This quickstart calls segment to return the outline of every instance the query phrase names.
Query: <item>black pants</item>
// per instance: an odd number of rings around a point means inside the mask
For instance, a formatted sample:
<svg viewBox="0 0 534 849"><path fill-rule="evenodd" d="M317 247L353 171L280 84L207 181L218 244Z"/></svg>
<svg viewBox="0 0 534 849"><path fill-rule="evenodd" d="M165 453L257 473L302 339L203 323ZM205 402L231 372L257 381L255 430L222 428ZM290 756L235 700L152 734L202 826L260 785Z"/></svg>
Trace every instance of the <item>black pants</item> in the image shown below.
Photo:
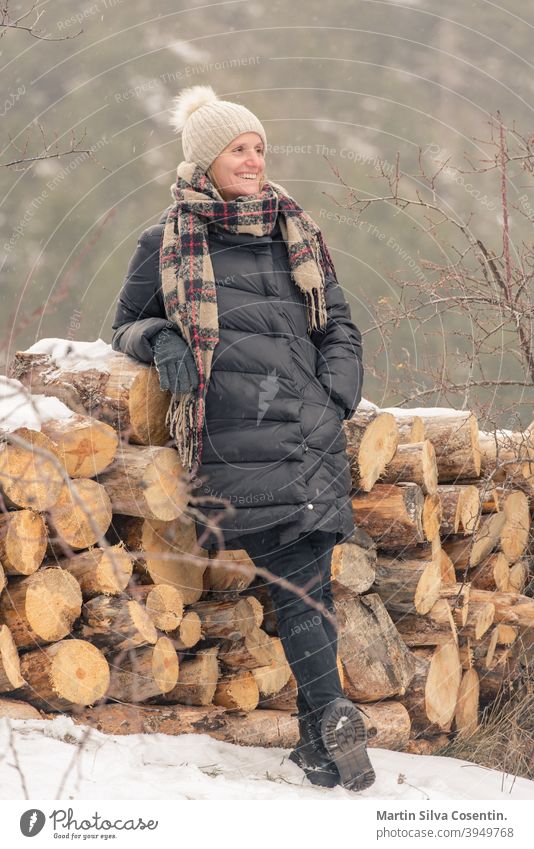
<svg viewBox="0 0 534 849"><path fill-rule="evenodd" d="M298 685L297 703L299 715L312 712L318 717L323 708L331 701L343 695L337 664L337 627L304 598L273 580L265 579L274 605L278 621L278 631L287 658ZM335 613L332 595L330 569L336 534L317 530L283 546L279 546L276 528L243 537L243 546L256 566L267 569L276 576L284 578L305 591L308 597L321 604L334 617Z"/></svg>

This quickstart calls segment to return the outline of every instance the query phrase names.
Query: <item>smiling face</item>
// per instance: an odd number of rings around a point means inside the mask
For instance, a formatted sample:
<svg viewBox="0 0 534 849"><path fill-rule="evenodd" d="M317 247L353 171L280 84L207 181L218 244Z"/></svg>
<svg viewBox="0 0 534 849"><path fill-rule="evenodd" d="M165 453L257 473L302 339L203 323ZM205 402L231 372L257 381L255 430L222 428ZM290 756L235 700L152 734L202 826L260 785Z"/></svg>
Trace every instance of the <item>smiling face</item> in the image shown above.
<svg viewBox="0 0 534 849"><path fill-rule="evenodd" d="M255 194L260 191L260 178L264 177L265 161L264 157L265 153L262 139L256 132L247 132L239 135L226 147L210 166L209 171L221 195L226 201L233 200L239 196Z"/></svg>

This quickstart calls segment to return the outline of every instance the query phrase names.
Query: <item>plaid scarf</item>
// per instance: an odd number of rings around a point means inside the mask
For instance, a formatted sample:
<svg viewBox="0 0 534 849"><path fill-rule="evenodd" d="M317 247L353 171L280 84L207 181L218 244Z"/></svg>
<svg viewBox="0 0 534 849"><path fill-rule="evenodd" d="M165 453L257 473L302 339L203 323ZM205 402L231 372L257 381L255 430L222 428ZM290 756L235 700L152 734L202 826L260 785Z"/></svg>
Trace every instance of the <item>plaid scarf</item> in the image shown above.
<svg viewBox="0 0 534 849"><path fill-rule="evenodd" d="M189 472L201 457L206 394L209 382L213 352L219 340L216 288L208 241L208 224L215 223L231 232L262 236L272 233L279 211L281 232L287 246L292 279L306 296L308 332L326 327L325 275L329 272L335 274L334 267L320 230L313 220L282 187L270 181L264 183L260 191L252 196L241 196L235 200L225 201L203 170L194 163L183 162L177 167L177 182L171 185L171 193L175 201L167 216L160 249L160 267L163 297L167 318L176 325L180 333L191 349L199 377L199 385L196 391L172 397L167 416L167 422L184 466Z"/></svg>

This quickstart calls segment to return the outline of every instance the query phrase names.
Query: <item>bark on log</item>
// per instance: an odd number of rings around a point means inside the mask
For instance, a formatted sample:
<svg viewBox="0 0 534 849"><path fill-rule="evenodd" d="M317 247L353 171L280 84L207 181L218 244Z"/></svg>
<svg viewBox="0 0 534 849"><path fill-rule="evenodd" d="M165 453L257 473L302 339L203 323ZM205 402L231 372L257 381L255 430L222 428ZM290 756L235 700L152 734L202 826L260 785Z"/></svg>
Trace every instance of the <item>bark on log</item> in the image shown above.
<svg viewBox="0 0 534 849"><path fill-rule="evenodd" d="M63 468L58 451L53 442L41 432L22 427L11 432L10 436L23 441L23 445L5 441L0 443L0 490L10 504L20 508L29 508L38 511L49 509L56 503L64 484Z"/></svg>
<svg viewBox="0 0 534 849"><path fill-rule="evenodd" d="M157 585L130 586L126 592L129 596L144 605L155 627L164 632L173 632L178 628L183 618L184 606L182 594L174 587L170 585L161 584Z"/></svg>
<svg viewBox="0 0 534 849"><path fill-rule="evenodd" d="M352 500L353 515L356 524L365 529L380 547L393 550L423 542L425 538L422 523L422 515L424 499L420 487L415 484L375 484L370 493L353 495Z"/></svg>
<svg viewBox="0 0 534 849"><path fill-rule="evenodd" d="M56 446L60 457L70 477L75 478L92 478L101 473L110 466L115 457L119 442L119 437L114 428L107 424L87 416L78 414L68 419L47 420L41 424L41 430Z"/></svg>
<svg viewBox="0 0 534 849"><path fill-rule="evenodd" d="M444 599L438 599L426 615L390 613L392 619L405 644L410 647L442 645L451 641L457 642L458 638L456 625L453 618L449 602Z"/></svg>
<svg viewBox="0 0 534 849"><path fill-rule="evenodd" d="M245 550L220 550L210 559L206 574L208 591L214 594L229 592L241 592L249 587L255 576L255 566Z"/></svg>
<svg viewBox="0 0 534 849"><path fill-rule="evenodd" d="M469 580L473 588L493 591L494 590L508 591L510 583L510 567L507 557L501 552L495 552L487 557L476 567L469 571Z"/></svg>
<svg viewBox="0 0 534 849"><path fill-rule="evenodd" d="M438 478L437 465L434 447L428 439L420 442L400 443L393 458L388 464L380 479L380 483L393 484L400 482L410 482L418 484L425 494L436 494L438 486Z"/></svg>
<svg viewBox="0 0 534 849"><path fill-rule="evenodd" d="M75 706L84 706L91 705L103 698L109 686L110 676L108 663L102 653L92 644L81 640L69 639L58 642L35 651L28 652L21 656L21 673L26 684L16 691L16 698L25 699L39 709L49 711L69 711Z"/></svg>
<svg viewBox="0 0 534 849"><path fill-rule="evenodd" d="M72 717L74 722L89 725L104 733L118 734L155 733L175 735L187 733L207 734L216 739L244 746L291 748L298 742L298 720L287 712L271 710L257 710L241 715L216 706L208 707L162 706L158 705L140 706L104 704L89 710L81 710ZM365 710L372 716L368 727L369 747L394 749L402 751L407 747L409 736L409 718L407 712L395 701L374 705L365 705Z"/></svg>
<svg viewBox="0 0 534 849"><path fill-rule="evenodd" d="M479 439L481 454L481 474L485 476L492 475L493 482L501 482L507 479L517 480L528 479L532 473L530 461L534 455L532 436L526 432L522 433L508 430L495 430L494 433L479 431Z"/></svg>
<svg viewBox="0 0 534 849"><path fill-rule="evenodd" d="M445 599L449 601L453 617L458 629L462 629L465 625L467 621L469 608L469 603L471 587L469 583L458 582L458 583L442 586L439 593L440 598Z"/></svg>
<svg viewBox="0 0 534 849"><path fill-rule="evenodd" d="M388 413L382 413L378 410L370 410L366 411L358 409L350 419L344 422L344 428L347 444L346 448L354 487L365 492L369 492L395 454L398 444L398 430L394 417Z"/></svg>
<svg viewBox="0 0 534 849"><path fill-rule="evenodd" d="M206 551L198 548L194 526L183 524L177 521L165 522L115 515L108 536L113 541L122 539L136 561L137 577L147 583L172 585L180 591L186 605L193 603L201 597L203 590L203 576L209 562Z"/></svg>
<svg viewBox="0 0 534 849"><path fill-rule="evenodd" d="M157 640L157 631L145 607L134 600L129 600L123 597L112 597L103 595L94 598L85 603L82 614L82 622L80 626L80 634L83 639L89 640L104 651L117 651L133 649L148 644L155 644Z"/></svg>
<svg viewBox="0 0 534 849"><path fill-rule="evenodd" d="M441 578L441 564L435 560L430 561L393 559L385 556L378 556L375 581L372 588L380 597L387 608L400 613L418 613L424 615L430 610L439 597L442 585Z"/></svg>
<svg viewBox="0 0 534 849"><path fill-rule="evenodd" d="M523 628L528 629L534 629L534 599L516 593L500 592L490 592L476 589L472 589L470 595L471 602L488 602L494 604L495 610L495 622L512 625L518 625Z"/></svg>
<svg viewBox="0 0 534 849"><path fill-rule="evenodd" d="M219 650L219 660L230 669L245 669L250 670L255 668L267 666L276 661L276 655L272 643L272 638L259 628L254 628L240 641L227 641L222 644Z"/></svg>
<svg viewBox="0 0 534 849"><path fill-rule="evenodd" d="M95 547L74 555L69 558L63 558L56 561L56 565L72 575L78 581L85 601L98 595L119 595L126 587L132 575L133 564L131 556L121 544L102 548Z"/></svg>
<svg viewBox="0 0 534 849"><path fill-rule="evenodd" d="M202 601L195 604L190 607L199 617L201 621L202 632L205 638L214 639L240 640L257 628L253 608L247 597L231 601Z"/></svg>
<svg viewBox="0 0 534 849"><path fill-rule="evenodd" d="M0 622L7 625L18 648L30 648L63 639L69 634L76 619L80 616L82 605L82 594L77 581L69 574L58 568L51 567L41 569L35 573L23 578L13 578L9 585L9 593L3 593L0 597Z"/></svg>
<svg viewBox="0 0 534 849"><path fill-rule="evenodd" d="M180 668L179 680L172 690L162 696L159 701L164 704L170 704L179 703L189 705L205 706L212 703L219 676L219 667L217 657L217 648L213 647L208 649L199 651L193 659L181 661Z"/></svg>
<svg viewBox="0 0 534 849"><path fill-rule="evenodd" d="M394 696L405 691L409 684L414 673L414 664L410 653L401 638L378 595L369 594L360 598L347 594L345 598L336 598L336 611L338 623L338 653L342 663L345 675L345 689L351 699L366 702Z"/></svg>
<svg viewBox="0 0 534 849"><path fill-rule="evenodd" d="M25 683L20 674L20 662L16 646L10 631L7 625L0 625L0 693L4 693L16 689Z"/></svg>
<svg viewBox="0 0 534 849"><path fill-rule="evenodd" d="M49 549L49 553L65 552L62 543L74 550L88 548L101 540L109 527L112 517L111 503L104 487L90 479L74 479L64 486L56 502L48 512L52 545Z"/></svg>
<svg viewBox="0 0 534 849"><path fill-rule="evenodd" d="M424 429L424 439L429 439L435 447L439 483L454 482L462 477L466 478L479 477L481 468L481 458L479 444L479 434L476 416L468 411L459 411L446 408L418 408L410 411L413 416L418 416L423 421Z"/></svg>
<svg viewBox="0 0 534 849"><path fill-rule="evenodd" d="M49 354L16 353L9 375L18 379L35 394L43 394L56 397L77 413L93 414L96 418L111 425L120 432L123 438L140 445L163 445L169 440L169 431L165 421L170 399L170 393L161 391L156 369L145 365L123 354L113 352L107 361L105 371L91 367L71 369L57 365Z"/></svg>
<svg viewBox="0 0 534 849"><path fill-rule="evenodd" d="M456 570L465 570L477 566L498 546L506 518L503 512L482 516L473 535L467 538L463 537L452 537L442 542L442 546L451 559Z"/></svg>
<svg viewBox="0 0 534 849"><path fill-rule="evenodd" d="M42 719L40 712L31 705L23 701L4 697L0 697L0 719L6 718L19 720L34 719Z"/></svg>
<svg viewBox="0 0 534 849"><path fill-rule="evenodd" d="M187 480L177 452L174 448L151 446L136 446L123 444L119 448L112 464L105 472L98 476L99 483L103 485L110 498L114 513L143 518L171 522L184 514L188 499L188 491Z"/></svg>
<svg viewBox="0 0 534 849"><path fill-rule="evenodd" d="M438 491L442 507L442 514L440 530L442 536L461 533L466 535L473 533L478 522L480 503L479 491L476 486L464 485L440 485Z"/></svg>
<svg viewBox="0 0 534 849"><path fill-rule="evenodd" d="M0 560L5 573L9 575L27 575L35 573L43 561L47 545L47 530L42 516L27 508L7 513L0 513Z"/></svg>
<svg viewBox="0 0 534 849"><path fill-rule="evenodd" d="M164 636L158 639L154 646L147 646L121 653L110 661L111 681L106 697L110 699L134 703L143 702L169 692L177 683L179 672L178 656L171 640Z"/></svg>
<svg viewBox="0 0 534 849"><path fill-rule="evenodd" d="M259 691L257 683L252 672L248 671L238 672L219 678L213 699L213 704L232 710L237 710L246 712L255 710L258 704L259 698Z"/></svg>

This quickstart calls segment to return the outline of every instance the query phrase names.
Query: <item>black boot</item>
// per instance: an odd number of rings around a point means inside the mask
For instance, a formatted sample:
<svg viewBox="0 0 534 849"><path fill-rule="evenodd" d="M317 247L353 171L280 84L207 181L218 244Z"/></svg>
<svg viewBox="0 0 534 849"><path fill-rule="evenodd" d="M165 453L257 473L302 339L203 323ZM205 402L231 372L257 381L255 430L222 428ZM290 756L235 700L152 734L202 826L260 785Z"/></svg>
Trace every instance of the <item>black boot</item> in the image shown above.
<svg viewBox="0 0 534 849"><path fill-rule="evenodd" d="M362 714L354 704L345 698L337 698L324 709L320 724L322 738L327 754L333 761L340 775L341 783L345 788L356 791L365 790L373 784L376 778L375 773L368 756L366 747L367 739L367 733Z"/></svg>
<svg viewBox="0 0 534 849"><path fill-rule="evenodd" d="M309 781L314 785L331 788L340 783L340 776L336 767L326 750L322 742L320 729L311 713L298 717L300 737L296 747L289 755L289 759L303 769Z"/></svg>

